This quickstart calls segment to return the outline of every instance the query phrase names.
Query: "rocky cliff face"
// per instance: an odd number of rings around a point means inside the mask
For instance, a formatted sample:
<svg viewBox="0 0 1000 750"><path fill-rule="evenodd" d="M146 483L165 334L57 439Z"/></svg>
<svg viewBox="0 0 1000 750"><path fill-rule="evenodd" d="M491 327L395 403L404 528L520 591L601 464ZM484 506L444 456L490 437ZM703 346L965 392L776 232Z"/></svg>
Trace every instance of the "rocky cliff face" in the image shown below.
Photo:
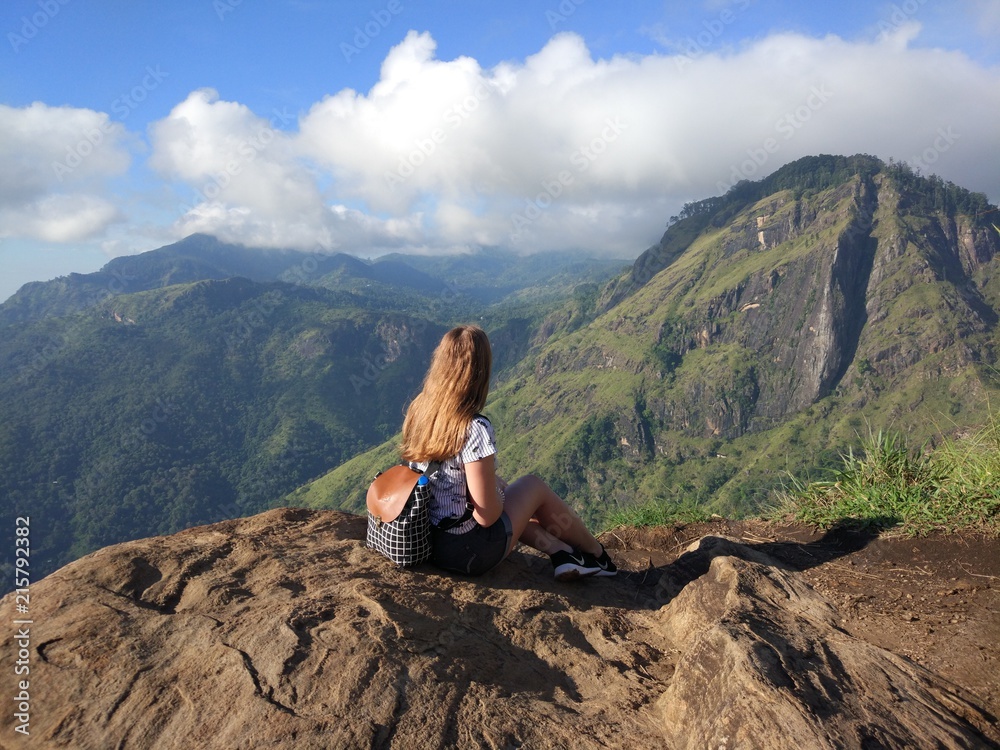
<svg viewBox="0 0 1000 750"><path fill-rule="evenodd" d="M841 627L842 615L795 571L758 550L719 538L705 538L669 566L624 563L665 551L620 553L622 576L572 585L554 583L547 562L520 553L480 580L443 576L429 568L401 571L363 547L364 519L337 513L285 509L106 548L71 564L30 587L30 737L15 733L11 710L0 713L0 735L6 748L168 748L495 747L846 748L983 747L1000 739L994 719L972 694L902 657L851 636ZM16 650L1 650L0 673L12 676ZM17 620L12 594L0 602L2 620Z"/></svg>
<svg viewBox="0 0 1000 750"><path fill-rule="evenodd" d="M700 348L739 354L746 364L742 384L737 378L722 388L692 389L662 400L664 427L734 438L747 431L771 427L837 390L852 390L844 375L860 366L866 373L891 379L933 354L944 354L954 368L973 364L976 338L993 329L998 315L980 292L976 274L994 262L1000 249L999 237L973 225L972 218L945 212L906 213L899 190L889 175L859 175L814 197L795 197L786 191L749 206L722 229L706 235L688 251L698 258L672 263L635 295L635 311L627 301L607 314L630 315L657 329L654 347L662 369L678 370L689 352ZM687 415L682 422L670 418L677 412Z"/></svg>

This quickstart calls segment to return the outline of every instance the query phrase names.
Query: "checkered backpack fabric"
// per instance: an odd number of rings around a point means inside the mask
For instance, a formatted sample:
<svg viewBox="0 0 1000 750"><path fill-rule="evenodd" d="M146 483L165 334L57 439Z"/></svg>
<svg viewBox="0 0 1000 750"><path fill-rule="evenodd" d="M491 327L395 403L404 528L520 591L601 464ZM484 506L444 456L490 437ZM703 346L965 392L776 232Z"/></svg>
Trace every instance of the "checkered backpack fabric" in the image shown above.
<svg viewBox="0 0 1000 750"><path fill-rule="evenodd" d="M431 557L431 539L428 506L432 496L426 474L405 465L399 465L378 474L369 489L367 499L368 515L366 545L382 554L398 566L413 566L425 561Z"/></svg>

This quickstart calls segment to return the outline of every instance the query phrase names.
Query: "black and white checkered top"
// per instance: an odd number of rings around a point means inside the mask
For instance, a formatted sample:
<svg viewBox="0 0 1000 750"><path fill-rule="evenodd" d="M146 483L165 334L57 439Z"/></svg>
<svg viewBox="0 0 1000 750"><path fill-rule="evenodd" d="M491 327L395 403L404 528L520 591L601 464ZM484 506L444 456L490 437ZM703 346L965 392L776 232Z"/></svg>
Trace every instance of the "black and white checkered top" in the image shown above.
<svg viewBox="0 0 1000 750"><path fill-rule="evenodd" d="M467 489L465 465L493 455L497 452L495 434L490 422L485 416L477 415L470 423L466 442L459 454L442 462L440 469L428 478L433 494L429 509L430 523L436 526L443 518L460 518L465 512L467 505ZM471 519L451 529L447 529L447 533L460 534L469 531L476 525L476 520ZM414 464L423 471L428 467L427 461Z"/></svg>

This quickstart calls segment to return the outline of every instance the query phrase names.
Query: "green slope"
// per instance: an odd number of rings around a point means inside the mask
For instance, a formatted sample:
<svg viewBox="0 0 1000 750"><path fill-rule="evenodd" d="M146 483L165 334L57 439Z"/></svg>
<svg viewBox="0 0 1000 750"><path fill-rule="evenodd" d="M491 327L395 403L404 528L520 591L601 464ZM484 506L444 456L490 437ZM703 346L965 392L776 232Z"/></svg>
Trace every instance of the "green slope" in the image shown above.
<svg viewBox="0 0 1000 750"><path fill-rule="evenodd" d="M50 318L8 331L0 341L0 396L6 406L0 429L0 485L7 513L33 513L33 564L43 570L110 543L259 511L298 485L395 433L404 402L418 387L430 353L445 329L424 319L365 308L360 300L314 289L233 279L176 286L117 298L114 307L100 307L65 318Z"/></svg>

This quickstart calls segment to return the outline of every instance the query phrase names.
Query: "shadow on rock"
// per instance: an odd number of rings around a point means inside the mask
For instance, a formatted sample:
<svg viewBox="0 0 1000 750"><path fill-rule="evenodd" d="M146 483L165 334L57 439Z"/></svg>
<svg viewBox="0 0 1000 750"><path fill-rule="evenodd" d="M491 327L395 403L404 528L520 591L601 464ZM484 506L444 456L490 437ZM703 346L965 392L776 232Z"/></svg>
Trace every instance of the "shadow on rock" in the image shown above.
<svg viewBox="0 0 1000 750"><path fill-rule="evenodd" d="M739 541L740 556L762 564L794 572L800 572L857 552L877 538L878 534L874 528L860 528L846 523L832 528L819 539L803 543L793 541L754 543ZM646 571L642 580L653 582L653 591L642 598L644 607L657 607L667 604L687 585L707 573L714 558L720 554L733 555L733 546L716 543L726 537L709 536L703 538L697 548L690 549L668 565Z"/></svg>

